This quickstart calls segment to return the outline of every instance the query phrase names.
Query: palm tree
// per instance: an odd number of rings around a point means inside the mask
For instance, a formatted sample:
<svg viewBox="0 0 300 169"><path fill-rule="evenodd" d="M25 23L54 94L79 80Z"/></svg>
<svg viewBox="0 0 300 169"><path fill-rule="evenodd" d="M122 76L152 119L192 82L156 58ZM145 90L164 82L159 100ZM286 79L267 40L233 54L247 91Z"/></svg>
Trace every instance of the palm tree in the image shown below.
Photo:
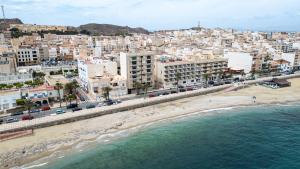
<svg viewBox="0 0 300 169"><path fill-rule="evenodd" d="M204 76L206 88L208 85L208 80L210 76L210 74L206 73L202 76Z"/></svg>
<svg viewBox="0 0 300 169"><path fill-rule="evenodd" d="M60 105L60 109L62 107L61 105L62 101L61 103L62 98L61 97L61 90L63 89L63 85L61 83L57 82L55 85L55 89L57 90L59 98Z"/></svg>
<svg viewBox="0 0 300 169"><path fill-rule="evenodd" d="M17 101L16 99L16 104L20 106L21 106L28 111L28 114L30 114L30 110L34 107L34 103L29 99L18 99Z"/></svg>
<svg viewBox="0 0 300 169"><path fill-rule="evenodd" d="M30 110L34 107L34 103L29 99L27 99L25 100L24 109L25 107L28 112L28 114L30 114Z"/></svg>
<svg viewBox="0 0 300 169"><path fill-rule="evenodd" d="M140 90L141 90L143 85L141 83L137 82L135 82L133 86L134 86L134 87L137 91L137 95L140 95Z"/></svg>
<svg viewBox="0 0 300 169"><path fill-rule="evenodd" d="M150 84L146 83L147 84L143 84L142 88L144 92L144 98L145 96L145 99L148 92L149 87L150 89Z"/></svg>
<svg viewBox="0 0 300 169"><path fill-rule="evenodd" d="M107 100L109 100L110 95L110 91L112 91L112 88L110 87L103 87L102 89L103 97Z"/></svg>
<svg viewBox="0 0 300 169"><path fill-rule="evenodd" d="M179 91L179 82L181 79L181 75L178 71L176 74L176 80L177 94Z"/></svg>
<svg viewBox="0 0 300 169"><path fill-rule="evenodd" d="M67 99L71 105L72 101L76 99L76 95L72 94L68 94L70 95L67 95Z"/></svg>

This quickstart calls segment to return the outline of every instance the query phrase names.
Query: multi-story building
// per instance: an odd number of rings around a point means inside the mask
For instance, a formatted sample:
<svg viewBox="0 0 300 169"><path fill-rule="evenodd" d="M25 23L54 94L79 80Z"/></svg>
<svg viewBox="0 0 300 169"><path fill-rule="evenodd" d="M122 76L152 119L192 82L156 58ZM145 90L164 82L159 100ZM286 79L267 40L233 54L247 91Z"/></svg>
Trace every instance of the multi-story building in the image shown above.
<svg viewBox="0 0 300 169"><path fill-rule="evenodd" d="M166 88L167 89L176 87L178 80L178 84L185 87L192 86L198 86L206 83L206 80L211 80L215 81L219 79L224 73L228 67L228 59L220 58L214 58L216 59L202 60L191 60L171 59L167 59L157 60L155 63L155 80L158 87Z"/></svg>
<svg viewBox="0 0 300 169"><path fill-rule="evenodd" d="M88 91L92 88L91 87L89 83L90 78L109 76L116 76L117 74L117 63L112 61L107 60L103 60L95 59L96 60L89 61L79 60L78 63L78 70L80 82L81 86L87 91Z"/></svg>
<svg viewBox="0 0 300 169"><path fill-rule="evenodd" d="M142 84L148 84L150 88L155 86L154 85L154 76L153 72L154 68L154 57L155 53L153 52L142 52L138 53L120 53L120 60L121 76L127 79L127 83L128 93L130 94L136 92L135 84L139 83Z"/></svg>
<svg viewBox="0 0 300 169"><path fill-rule="evenodd" d="M0 73L3 74L12 74L16 73L16 58L15 53L2 53L4 54L0 55Z"/></svg>
<svg viewBox="0 0 300 169"><path fill-rule="evenodd" d="M37 48L22 47L18 49L17 54L17 66L28 66L40 64L40 58L39 49Z"/></svg>

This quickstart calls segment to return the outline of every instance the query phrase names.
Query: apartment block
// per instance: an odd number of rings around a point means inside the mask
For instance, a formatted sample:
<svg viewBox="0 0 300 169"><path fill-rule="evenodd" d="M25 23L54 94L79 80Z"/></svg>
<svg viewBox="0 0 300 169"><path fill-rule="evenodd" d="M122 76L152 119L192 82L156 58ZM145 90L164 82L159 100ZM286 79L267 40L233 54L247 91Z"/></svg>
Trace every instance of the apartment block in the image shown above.
<svg viewBox="0 0 300 169"><path fill-rule="evenodd" d="M40 63L40 59L39 48L32 48L26 47L22 47L18 49L17 54L17 66L29 66L36 65Z"/></svg>
<svg viewBox="0 0 300 169"><path fill-rule="evenodd" d="M180 86L186 86L184 87L193 86L203 85L206 81L206 75L209 80L215 81L219 79L228 67L228 59L220 58L215 59L203 60L185 60L177 59L157 60L155 63L155 78L156 82L159 87L167 89L176 87L178 81Z"/></svg>
<svg viewBox="0 0 300 169"><path fill-rule="evenodd" d="M154 87L154 76L153 72L154 68L154 57L155 53L153 52L141 52L137 53L120 53L120 58L121 76L127 79L127 83L128 92L129 94L137 92L136 91L135 84L138 83L143 84L147 84L151 87Z"/></svg>

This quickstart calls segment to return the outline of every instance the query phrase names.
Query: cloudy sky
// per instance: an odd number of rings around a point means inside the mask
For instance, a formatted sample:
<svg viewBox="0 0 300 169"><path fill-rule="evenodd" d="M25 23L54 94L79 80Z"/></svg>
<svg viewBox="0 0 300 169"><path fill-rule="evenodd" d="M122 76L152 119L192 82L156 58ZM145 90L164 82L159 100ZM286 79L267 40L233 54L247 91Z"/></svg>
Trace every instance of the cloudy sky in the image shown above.
<svg viewBox="0 0 300 169"><path fill-rule="evenodd" d="M200 20L202 26L209 27L216 27L261 30L265 30L300 31L300 0L0 0L0 4L5 6L6 12L6 16L10 18L18 17L26 23L65 25L71 25L76 26L87 23L104 23L133 26L134 27L144 27L151 30L164 29L169 29L188 28L197 25Z"/></svg>

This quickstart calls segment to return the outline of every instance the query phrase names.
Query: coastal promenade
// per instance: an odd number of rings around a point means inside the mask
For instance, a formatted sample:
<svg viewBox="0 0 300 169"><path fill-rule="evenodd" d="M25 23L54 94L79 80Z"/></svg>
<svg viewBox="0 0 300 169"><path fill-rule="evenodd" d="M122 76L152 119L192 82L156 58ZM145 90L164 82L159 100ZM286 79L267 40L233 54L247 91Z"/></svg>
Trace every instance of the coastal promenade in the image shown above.
<svg viewBox="0 0 300 169"><path fill-rule="evenodd" d="M110 106L84 110L74 113L68 113L60 115L52 116L36 119L29 121L22 121L15 123L8 124L4 124L0 126L0 133L16 132L24 130L33 129L43 128L77 121L88 119L96 117L115 113L122 112L135 109L154 105L173 101L186 98L204 95L225 90L236 86L241 87L258 83L265 81L273 80L273 77L268 77L266 78L259 79L236 84L231 84L203 89L170 95L157 97L153 98L143 98L134 100L130 100L117 105ZM282 79L288 79L300 77L300 73L295 75L290 75L277 77L275 78Z"/></svg>

